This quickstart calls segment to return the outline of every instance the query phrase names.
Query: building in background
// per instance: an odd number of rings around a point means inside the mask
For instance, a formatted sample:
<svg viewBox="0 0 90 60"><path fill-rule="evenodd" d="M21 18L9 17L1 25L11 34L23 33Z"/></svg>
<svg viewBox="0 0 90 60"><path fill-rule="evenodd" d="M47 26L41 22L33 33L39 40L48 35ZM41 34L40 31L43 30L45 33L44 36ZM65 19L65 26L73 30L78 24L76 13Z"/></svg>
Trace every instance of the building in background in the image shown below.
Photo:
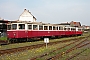
<svg viewBox="0 0 90 60"><path fill-rule="evenodd" d="M62 23L58 24L61 25L73 27L77 27L81 28L81 23L80 22L76 22L72 21L70 22Z"/></svg>
<svg viewBox="0 0 90 60"><path fill-rule="evenodd" d="M81 23L80 22L76 22L72 21L70 22L70 26L75 27L81 27Z"/></svg>
<svg viewBox="0 0 90 60"><path fill-rule="evenodd" d="M30 11L29 13L29 10L24 9L24 12L19 16L19 20L17 21L26 21L35 22L36 20L36 19L31 13Z"/></svg>
<svg viewBox="0 0 90 60"><path fill-rule="evenodd" d="M90 30L90 26L81 25L83 26L81 27L85 30Z"/></svg>

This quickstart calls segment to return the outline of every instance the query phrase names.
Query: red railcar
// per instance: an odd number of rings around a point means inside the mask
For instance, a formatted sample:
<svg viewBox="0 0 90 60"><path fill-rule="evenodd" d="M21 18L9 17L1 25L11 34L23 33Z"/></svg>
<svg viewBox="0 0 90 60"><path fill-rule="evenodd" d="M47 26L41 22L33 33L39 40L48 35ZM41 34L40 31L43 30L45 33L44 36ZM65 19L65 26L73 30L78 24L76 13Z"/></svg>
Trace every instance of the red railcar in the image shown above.
<svg viewBox="0 0 90 60"><path fill-rule="evenodd" d="M37 22L24 22L19 21L15 22L11 22L7 25L8 29L7 32L9 40L10 39L23 39L21 40L25 39L29 38L28 39L32 38L41 37L41 38L44 37L50 37L57 36L55 37L66 36L80 35L82 35L82 32L80 28L74 27L67 27L60 25L52 24Z"/></svg>

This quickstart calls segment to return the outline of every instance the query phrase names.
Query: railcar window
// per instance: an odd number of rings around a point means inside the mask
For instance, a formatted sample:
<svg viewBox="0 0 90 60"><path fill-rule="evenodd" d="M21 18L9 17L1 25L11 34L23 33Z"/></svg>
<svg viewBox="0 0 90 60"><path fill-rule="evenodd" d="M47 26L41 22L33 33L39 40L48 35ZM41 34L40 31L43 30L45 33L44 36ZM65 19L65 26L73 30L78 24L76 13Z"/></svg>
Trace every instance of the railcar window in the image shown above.
<svg viewBox="0 0 90 60"><path fill-rule="evenodd" d="M66 30L66 28L63 29Z"/></svg>
<svg viewBox="0 0 90 60"><path fill-rule="evenodd" d="M32 29L32 25L28 25L28 29Z"/></svg>
<svg viewBox="0 0 90 60"><path fill-rule="evenodd" d="M76 30L74 29L76 28L71 28L72 31Z"/></svg>
<svg viewBox="0 0 90 60"><path fill-rule="evenodd" d="M37 25L33 25L33 30L38 30L38 29Z"/></svg>
<svg viewBox="0 0 90 60"><path fill-rule="evenodd" d="M67 28L65 29L69 31L70 29L71 28Z"/></svg>
<svg viewBox="0 0 90 60"><path fill-rule="evenodd" d="M11 25L7 25L7 30L11 30Z"/></svg>
<svg viewBox="0 0 90 60"><path fill-rule="evenodd" d="M17 24L12 24L12 29L15 30L17 29Z"/></svg>
<svg viewBox="0 0 90 60"><path fill-rule="evenodd" d="M70 30L70 28L67 29Z"/></svg>
<svg viewBox="0 0 90 60"><path fill-rule="evenodd" d="M44 30L48 30L48 26L44 26Z"/></svg>
<svg viewBox="0 0 90 60"><path fill-rule="evenodd" d="M78 29L78 31L81 31L81 29Z"/></svg>
<svg viewBox="0 0 90 60"><path fill-rule="evenodd" d="M63 30L63 27L60 27L60 30Z"/></svg>
<svg viewBox="0 0 90 60"><path fill-rule="evenodd" d="M19 24L19 29L25 29L25 24Z"/></svg>
<svg viewBox="0 0 90 60"><path fill-rule="evenodd" d="M73 30L71 27L71 32Z"/></svg>
<svg viewBox="0 0 90 60"><path fill-rule="evenodd" d="M55 30L55 26L53 26L53 30Z"/></svg>
<svg viewBox="0 0 90 60"><path fill-rule="evenodd" d="M52 30L52 26L49 26L49 30Z"/></svg>
<svg viewBox="0 0 90 60"><path fill-rule="evenodd" d="M58 30L58 26L57 25L56 30Z"/></svg>
<svg viewBox="0 0 90 60"><path fill-rule="evenodd" d="M39 30L43 30L43 26L41 25L39 25Z"/></svg>

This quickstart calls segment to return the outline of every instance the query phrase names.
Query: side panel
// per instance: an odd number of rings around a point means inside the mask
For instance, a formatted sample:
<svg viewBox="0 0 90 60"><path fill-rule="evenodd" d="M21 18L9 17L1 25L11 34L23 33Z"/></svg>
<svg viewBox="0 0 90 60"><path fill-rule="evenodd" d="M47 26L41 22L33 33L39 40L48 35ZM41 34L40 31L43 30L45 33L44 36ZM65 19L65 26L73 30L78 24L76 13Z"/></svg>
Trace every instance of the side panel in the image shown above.
<svg viewBox="0 0 90 60"><path fill-rule="evenodd" d="M30 30L32 31L28 31L28 36L29 38L33 37L37 37L48 36L58 36L65 35L65 31L37 31L39 30L36 31L32 30L34 31Z"/></svg>
<svg viewBox="0 0 90 60"><path fill-rule="evenodd" d="M8 38L27 38L28 37L29 38L36 37L49 36L68 36L78 34L76 35L81 34L83 33L80 31L42 31L38 30L40 31L36 30L38 31L31 30L27 31L28 30L15 30L17 31L13 30L11 31L7 31Z"/></svg>
<svg viewBox="0 0 90 60"><path fill-rule="evenodd" d="M82 31L77 31L76 34L78 35L82 35Z"/></svg>
<svg viewBox="0 0 90 60"><path fill-rule="evenodd" d="M24 30L23 31L19 30L14 31L16 30L12 31L14 30L10 31L7 31L8 38L26 38L27 36L27 34L28 32Z"/></svg>

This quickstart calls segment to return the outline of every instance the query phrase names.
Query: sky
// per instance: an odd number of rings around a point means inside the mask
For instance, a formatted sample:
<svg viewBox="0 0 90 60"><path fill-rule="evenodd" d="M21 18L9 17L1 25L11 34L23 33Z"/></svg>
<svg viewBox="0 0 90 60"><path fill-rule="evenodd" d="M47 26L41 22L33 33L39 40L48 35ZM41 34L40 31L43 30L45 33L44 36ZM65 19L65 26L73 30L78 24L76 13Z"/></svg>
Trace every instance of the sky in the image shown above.
<svg viewBox="0 0 90 60"><path fill-rule="evenodd" d="M7 20L18 20L20 15L21 15L24 10L25 9L29 10L32 14L33 15L36 17L37 21L38 22L53 23L57 24L58 23L62 23L74 21L76 22L80 22L82 26L83 25L89 25L90 27L90 0L0 0L0 17Z"/></svg>

